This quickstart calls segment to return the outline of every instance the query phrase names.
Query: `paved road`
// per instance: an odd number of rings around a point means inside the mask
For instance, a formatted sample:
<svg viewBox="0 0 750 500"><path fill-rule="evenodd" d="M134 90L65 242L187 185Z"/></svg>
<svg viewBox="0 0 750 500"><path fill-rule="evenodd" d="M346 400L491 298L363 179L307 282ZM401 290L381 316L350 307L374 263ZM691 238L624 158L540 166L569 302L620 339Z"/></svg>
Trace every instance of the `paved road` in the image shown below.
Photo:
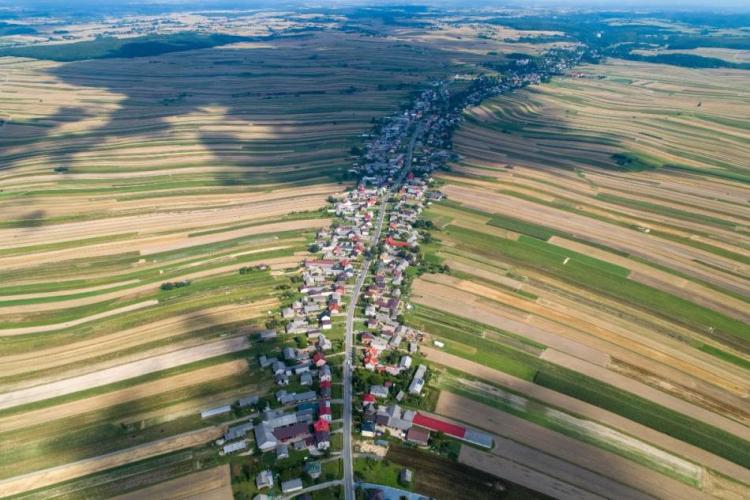
<svg viewBox="0 0 750 500"><path fill-rule="evenodd" d="M355 496L354 487L352 447L352 384L351 384L354 348L353 339L353 327L359 295L372 262L371 258L365 260L353 288L347 311L345 338L345 358L343 368L343 446L342 455L344 463L344 482L345 500L354 500ZM418 122L409 144L404 167L399 177L388 189L382 198L375 231L370 243L371 248L379 242L386 212L387 201L394 188L401 184L411 168L413 149L417 139L422 130L422 124Z"/></svg>

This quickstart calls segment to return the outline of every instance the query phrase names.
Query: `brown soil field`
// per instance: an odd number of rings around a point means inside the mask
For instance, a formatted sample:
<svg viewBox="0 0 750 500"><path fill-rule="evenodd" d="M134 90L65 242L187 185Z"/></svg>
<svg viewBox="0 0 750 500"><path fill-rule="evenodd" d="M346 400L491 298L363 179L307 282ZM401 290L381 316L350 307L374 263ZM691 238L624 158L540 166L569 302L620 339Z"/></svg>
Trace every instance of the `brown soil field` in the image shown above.
<svg viewBox="0 0 750 500"><path fill-rule="evenodd" d="M233 500L233 494L231 486L230 465L225 465L179 477L162 483L115 497L115 500L140 500L147 498L170 500Z"/></svg>
<svg viewBox="0 0 750 500"><path fill-rule="evenodd" d="M568 396L556 392L465 359L433 348L422 346L422 350L430 361L456 369L507 388L557 408L603 424L638 438L669 452L710 468L741 481L750 484L750 471L738 465L698 448L603 409Z"/></svg>
<svg viewBox="0 0 750 500"><path fill-rule="evenodd" d="M209 358L246 349L250 346L246 337L236 337L177 351L146 359L141 360L68 379L18 390L0 395L0 409L8 408L101 386Z"/></svg>
<svg viewBox="0 0 750 500"><path fill-rule="evenodd" d="M602 495L611 495L617 498L643 498L649 496L660 498L709 498L699 491L684 484L622 457L581 442L483 404L443 391L440 395L436 409L437 413L473 425L503 437L496 442L493 453L544 471L549 475ZM569 464L578 466L570 471Z"/></svg>
<svg viewBox="0 0 750 500"><path fill-rule="evenodd" d="M248 367L246 360L236 360L153 381L81 400L0 418L0 432L10 431L26 427L30 427L50 420L50 415L54 415L54 419L60 419L97 410L174 390L246 372Z"/></svg>
<svg viewBox="0 0 750 500"><path fill-rule="evenodd" d="M208 443L224 434L224 429L217 426L181 434L146 444L108 454L18 476L0 481L0 497L6 497L11 496L90 474L159 455Z"/></svg>
<svg viewBox="0 0 750 500"><path fill-rule="evenodd" d="M462 446L459 456L459 463L464 464L476 469L495 475L500 478L506 479L554 498L565 500L598 500L609 498L606 494L600 495L591 492L586 484L582 487L575 486L549 475L547 471L548 464L541 470L526 465L515 460L512 452L508 453L511 457L507 458L498 454L484 452L468 446ZM623 498L649 498L637 494L625 495ZM594 484L604 482L607 480L601 479ZM624 488L616 488L620 493ZM581 475L586 474L581 469ZM570 465L569 469L575 469Z"/></svg>
<svg viewBox="0 0 750 500"><path fill-rule="evenodd" d="M5 377L30 372L57 367L88 360L87 367L83 370L100 369L108 365L97 364L95 360L97 356L112 353L148 342L181 335L222 323L232 323L256 317L277 306L275 298L251 304L235 304L215 307L187 314L177 315L172 317L118 332L97 337L92 339L0 358L0 375ZM61 369L55 377L69 376L72 372ZM2 391L9 391L11 386L3 386ZM134 359L145 355L139 354Z"/></svg>
<svg viewBox="0 0 750 500"><path fill-rule="evenodd" d="M93 321L149 307L158 304L158 300L150 300L118 308L78 319L56 324L44 325L29 327L7 328L0 329L0 337L5 336L10 336L49 332L72 327Z"/></svg>

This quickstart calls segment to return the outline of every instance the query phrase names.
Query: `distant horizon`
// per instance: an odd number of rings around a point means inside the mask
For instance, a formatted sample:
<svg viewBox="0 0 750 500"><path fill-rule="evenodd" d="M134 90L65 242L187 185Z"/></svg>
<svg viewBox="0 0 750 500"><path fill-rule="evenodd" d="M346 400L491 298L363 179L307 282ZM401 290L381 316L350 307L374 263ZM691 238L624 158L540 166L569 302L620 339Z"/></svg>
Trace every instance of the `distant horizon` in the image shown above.
<svg viewBox="0 0 750 500"><path fill-rule="evenodd" d="M95 8L98 12L108 8L136 10L140 9L157 10L161 7L165 10L192 10L204 8L233 10L267 8L279 9L303 7L313 9L319 8L376 7L423 6L442 8L463 8L473 10L493 8L528 9L560 8L567 9L597 9L606 11L677 12L692 12L723 13L750 12L750 3L744 0L718 0L709 7L701 0L660 0L656 2L648 0L513 0L506 1L480 0L468 2L456 0L408 1L334 1L324 3L298 1L242 0L109 0L105 2L90 0L0 0L0 7L7 9L49 9L72 10L83 8Z"/></svg>

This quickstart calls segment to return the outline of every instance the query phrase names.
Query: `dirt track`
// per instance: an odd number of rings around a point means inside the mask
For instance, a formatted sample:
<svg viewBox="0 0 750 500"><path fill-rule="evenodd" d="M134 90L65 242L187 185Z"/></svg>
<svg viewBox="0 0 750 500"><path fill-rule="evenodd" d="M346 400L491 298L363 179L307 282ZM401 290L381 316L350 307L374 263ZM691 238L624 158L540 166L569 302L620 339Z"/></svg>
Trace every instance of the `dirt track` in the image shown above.
<svg viewBox="0 0 750 500"><path fill-rule="evenodd" d="M155 456L203 444L212 441L223 434L224 429L217 426L181 434L128 449L22 475L0 481L0 497L7 497L98 472Z"/></svg>
<svg viewBox="0 0 750 500"><path fill-rule="evenodd" d="M442 391L435 411L439 414L462 421L499 435L493 453L543 471L547 474L601 495L617 498L642 498L648 495L660 498L703 498L700 492L684 484L617 455L537 425L469 399Z"/></svg>
<svg viewBox="0 0 750 500"><path fill-rule="evenodd" d="M202 360L246 349L250 346L246 337L236 337L224 340L176 351L158 356L129 363L72 378L19 390L10 393L0 394L0 409L5 409L46 399L90 389L151 373Z"/></svg>
<svg viewBox="0 0 750 500"><path fill-rule="evenodd" d="M619 430L665 450L669 452L750 484L750 470L684 442L608 411L576 399L462 358L444 352L438 349L422 346L421 349L430 361L445 365L518 392L528 397Z"/></svg>
<svg viewBox="0 0 750 500"><path fill-rule="evenodd" d="M247 362L243 360L236 360L225 363L200 369L96 396L55 406L0 418L0 432L6 432L47 422L52 418L59 419L94 411L135 400L164 393L222 378L247 372Z"/></svg>

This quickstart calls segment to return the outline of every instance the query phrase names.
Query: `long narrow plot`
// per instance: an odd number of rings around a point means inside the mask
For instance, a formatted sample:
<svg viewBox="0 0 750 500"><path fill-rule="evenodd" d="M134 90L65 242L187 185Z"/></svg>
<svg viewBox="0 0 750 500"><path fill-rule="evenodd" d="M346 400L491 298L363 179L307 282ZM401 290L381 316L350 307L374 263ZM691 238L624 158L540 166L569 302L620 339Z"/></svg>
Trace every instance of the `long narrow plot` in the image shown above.
<svg viewBox="0 0 750 500"><path fill-rule="evenodd" d="M250 344L246 337L233 338L185 349L87 374L0 395L0 410L77 392L156 372L206 359L247 349Z"/></svg>
<svg viewBox="0 0 750 500"><path fill-rule="evenodd" d="M0 481L0 498L7 497L98 472L104 470L167 453L204 444L217 438L223 434L224 430L221 426L215 426L174 436L131 448L30 473Z"/></svg>

